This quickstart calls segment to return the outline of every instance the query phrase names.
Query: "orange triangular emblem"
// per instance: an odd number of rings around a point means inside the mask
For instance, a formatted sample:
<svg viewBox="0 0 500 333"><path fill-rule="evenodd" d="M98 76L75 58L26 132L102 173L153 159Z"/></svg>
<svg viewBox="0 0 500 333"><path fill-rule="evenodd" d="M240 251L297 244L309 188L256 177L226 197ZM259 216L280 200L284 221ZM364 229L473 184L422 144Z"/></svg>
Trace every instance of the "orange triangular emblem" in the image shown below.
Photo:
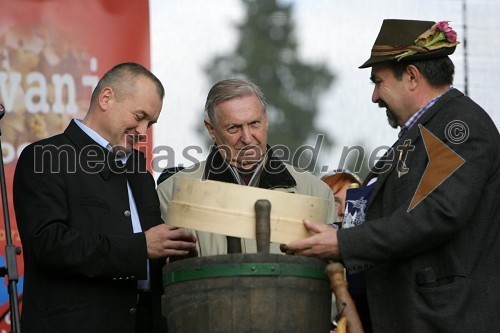
<svg viewBox="0 0 500 333"><path fill-rule="evenodd" d="M418 204L452 174L466 161L423 126L418 124L429 160L429 162L421 179L417 189L408 209L408 212L415 208Z"/></svg>

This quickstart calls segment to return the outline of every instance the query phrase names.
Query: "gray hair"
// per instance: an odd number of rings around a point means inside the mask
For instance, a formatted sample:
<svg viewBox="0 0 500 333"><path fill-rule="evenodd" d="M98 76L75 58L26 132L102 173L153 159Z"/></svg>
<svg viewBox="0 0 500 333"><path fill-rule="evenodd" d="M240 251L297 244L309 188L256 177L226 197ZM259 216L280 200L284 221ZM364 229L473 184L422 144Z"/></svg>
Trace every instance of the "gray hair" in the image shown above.
<svg viewBox="0 0 500 333"><path fill-rule="evenodd" d="M259 87L252 82L240 79L228 79L217 82L210 90L205 104L205 118L209 120L212 124L216 124L216 109L217 105L225 101L238 97L242 97L251 95L255 95L259 100L263 112L267 113L267 105L264 96Z"/></svg>

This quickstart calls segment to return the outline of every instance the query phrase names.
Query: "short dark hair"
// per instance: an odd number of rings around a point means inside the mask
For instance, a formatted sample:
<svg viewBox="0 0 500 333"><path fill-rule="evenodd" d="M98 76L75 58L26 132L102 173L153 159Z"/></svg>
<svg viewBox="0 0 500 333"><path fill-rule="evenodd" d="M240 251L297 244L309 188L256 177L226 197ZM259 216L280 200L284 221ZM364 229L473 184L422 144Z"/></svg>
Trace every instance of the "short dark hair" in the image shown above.
<svg viewBox="0 0 500 333"><path fill-rule="evenodd" d="M95 104L100 93L106 87L110 87L114 89L117 99L120 99L122 94L127 93L133 86L137 77L143 76L151 80L156 86L157 92L160 98L163 99L165 94L164 87L160 81L153 73L143 66L137 63L129 62L116 65L107 72L104 75L99 81L92 94L91 101L91 106Z"/></svg>
<svg viewBox="0 0 500 333"><path fill-rule="evenodd" d="M431 86L436 87L453 84L453 80L455 71L455 67L449 56L441 57L432 59L406 62L398 62L396 61L388 63L397 79L400 80L404 72L409 65L414 65L427 80Z"/></svg>

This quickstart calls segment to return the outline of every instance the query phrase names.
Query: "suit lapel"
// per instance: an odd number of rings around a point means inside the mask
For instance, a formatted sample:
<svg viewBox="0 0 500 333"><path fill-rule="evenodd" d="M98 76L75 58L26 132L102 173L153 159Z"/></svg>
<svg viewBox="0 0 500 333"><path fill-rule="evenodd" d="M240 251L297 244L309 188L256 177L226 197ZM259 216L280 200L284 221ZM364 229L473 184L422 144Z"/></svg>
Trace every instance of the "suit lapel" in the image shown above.
<svg viewBox="0 0 500 333"><path fill-rule="evenodd" d="M98 173L108 184L111 188L116 189L113 199L114 200L128 204L127 179L131 189L140 219L142 230L147 230L154 225L145 225L151 223L152 219L148 219L142 218L145 210L153 207L145 207L145 200L151 200L151 198L144 199L144 188L146 179L148 172L146 166L146 159L143 153L134 149L125 166L118 165L116 159L116 155L98 144L94 141L84 132L80 128L73 120L66 129L65 133L77 148L82 170L89 172ZM130 231L133 227L130 223ZM152 211L150 215L156 214ZM153 189L149 190L155 193Z"/></svg>
<svg viewBox="0 0 500 333"><path fill-rule="evenodd" d="M377 179L372 192L370 196L367 208L368 209L384 183L388 176L392 171L395 165L396 156L396 152L395 148L398 146L399 139L383 156L376 164L374 168L370 172L366 178L364 185L367 185L372 178L377 178Z"/></svg>
<svg viewBox="0 0 500 333"><path fill-rule="evenodd" d="M95 173L99 173L103 179L107 181L110 177L112 173L120 173L120 169L116 164L114 154L113 154L105 148L101 146L91 138L72 120L66 129L64 133L74 145L77 149L76 153L78 157L77 161L80 163L80 167L84 172Z"/></svg>
<svg viewBox="0 0 500 333"><path fill-rule="evenodd" d="M406 140L409 140L410 145L415 146L419 141L421 136L418 124L424 125L429 122L442 107L452 99L463 95L461 92L455 89L451 89L437 100L435 104L431 106L405 134L397 141L392 146L375 166L373 170L382 170L384 171L379 173L371 171L366 178L365 185L373 178L377 177L377 181L371 194L367 209L368 209L383 186L389 175L393 173L398 163L400 152Z"/></svg>

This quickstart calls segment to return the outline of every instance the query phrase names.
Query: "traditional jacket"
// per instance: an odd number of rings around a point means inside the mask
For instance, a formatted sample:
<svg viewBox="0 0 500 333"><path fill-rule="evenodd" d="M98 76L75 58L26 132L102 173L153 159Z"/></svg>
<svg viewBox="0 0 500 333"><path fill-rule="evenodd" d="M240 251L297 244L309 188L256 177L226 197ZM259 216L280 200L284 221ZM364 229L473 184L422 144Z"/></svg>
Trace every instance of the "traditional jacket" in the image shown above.
<svg viewBox="0 0 500 333"><path fill-rule="evenodd" d="M367 209L366 222L353 228L338 231L340 253L347 269L351 273L364 272L372 325L375 332L495 332L500 326L500 211L500 135L490 117L475 103L456 89L451 89L423 114L416 124L409 129L383 158L366 180L377 177ZM432 165L434 173L447 168L447 160L439 160L441 153L432 150L434 161L429 162L428 149L421 134L425 129L462 158L465 162L438 184L415 206L410 205L425 172ZM411 144L404 161L407 172L401 172L400 152L406 142Z"/></svg>

